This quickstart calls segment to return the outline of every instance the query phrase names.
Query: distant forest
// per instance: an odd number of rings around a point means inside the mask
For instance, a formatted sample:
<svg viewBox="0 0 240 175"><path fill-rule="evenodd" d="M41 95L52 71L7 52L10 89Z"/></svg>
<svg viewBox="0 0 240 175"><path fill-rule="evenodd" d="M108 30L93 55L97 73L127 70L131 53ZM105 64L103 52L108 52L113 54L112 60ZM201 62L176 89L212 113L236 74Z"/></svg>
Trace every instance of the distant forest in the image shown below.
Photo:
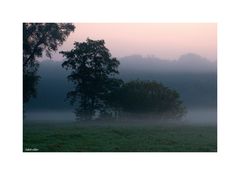
<svg viewBox="0 0 240 175"><path fill-rule="evenodd" d="M151 58L136 55L120 58L119 77L126 81L134 80L138 79L143 80L153 80L160 82L169 87L178 91L184 104L189 108L217 108L217 64L206 60L201 60L200 56L198 61L203 62L203 64L199 64L190 58L186 65L181 62L181 60L175 61L171 61L161 60L157 58ZM39 74L41 77L40 83L39 81L37 98L31 100L27 106L30 111L37 110L68 110L72 108L66 101L64 102L68 89L71 88L71 82L68 82L66 78L68 74L68 72L61 68L62 61L57 61L47 60L40 63ZM178 71L172 69L171 64L176 67L178 63L183 67L178 66ZM192 69L195 65L198 69ZM170 67L166 68L166 64Z"/></svg>

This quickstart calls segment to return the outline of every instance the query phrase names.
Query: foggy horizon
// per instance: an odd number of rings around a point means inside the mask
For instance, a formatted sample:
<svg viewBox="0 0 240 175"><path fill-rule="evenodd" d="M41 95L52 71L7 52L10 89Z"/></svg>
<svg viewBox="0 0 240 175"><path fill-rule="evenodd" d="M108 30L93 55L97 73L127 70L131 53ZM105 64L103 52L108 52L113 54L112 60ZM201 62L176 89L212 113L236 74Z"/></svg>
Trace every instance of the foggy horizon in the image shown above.
<svg viewBox="0 0 240 175"><path fill-rule="evenodd" d="M217 23L75 23L76 28L74 33L71 33L70 35L61 47L59 47L58 51L52 55L53 60L63 60L62 55L57 52L61 51L66 51L72 48L74 42L82 42L89 38L95 40L104 40L106 46L111 52L113 57L121 58L132 55L141 55L145 57L152 56L166 60L177 60L182 54L193 53L200 55L205 58L212 61L217 61Z"/></svg>
<svg viewBox="0 0 240 175"><path fill-rule="evenodd" d="M212 60L199 54L191 52L187 52L178 56L177 55L175 59L169 59L164 57L153 55L155 54L142 55L144 54L135 53L119 57L116 57L112 55L114 57L118 60L121 61L123 59L130 57L134 57L138 56L139 58L146 59L150 58L151 59L156 59L164 61L169 61L171 62L178 61L180 60L182 56L189 55L195 55L199 56L203 59L211 63L216 63L217 65L217 58ZM36 59L40 62L47 61L61 62L65 59L58 53L60 51L53 53L51 60L44 55L43 57Z"/></svg>

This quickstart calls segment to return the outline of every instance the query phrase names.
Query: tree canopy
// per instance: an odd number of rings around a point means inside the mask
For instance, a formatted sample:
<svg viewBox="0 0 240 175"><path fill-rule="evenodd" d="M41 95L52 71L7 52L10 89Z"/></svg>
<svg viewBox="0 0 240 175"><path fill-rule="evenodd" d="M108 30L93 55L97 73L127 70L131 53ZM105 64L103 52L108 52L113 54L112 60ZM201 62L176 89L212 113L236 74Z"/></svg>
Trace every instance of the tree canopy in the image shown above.
<svg viewBox="0 0 240 175"><path fill-rule="evenodd" d="M73 24L69 23L23 23L23 66L25 67L30 64L34 64L36 60L35 59L42 56L44 51L46 54L46 56L51 58L51 52L57 50L58 46L62 45L65 40L66 40L70 33L74 31L75 27Z"/></svg>
<svg viewBox="0 0 240 175"><path fill-rule="evenodd" d="M73 50L59 52L67 59L63 62L62 66L67 69L71 69L71 73L68 77L69 80L73 82L75 86L72 91L68 92L67 97L72 104L77 103L77 106L75 110L76 115L81 119L90 119L94 115L96 110L103 112L106 106L105 99L106 95L110 93L117 87L121 84L122 81L114 77L114 76L118 74L118 70L119 62L116 58L112 57L109 51L105 46L104 40L95 40L87 39L86 42L75 42Z"/></svg>
<svg viewBox="0 0 240 175"><path fill-rule="evenodd" d="M131 81L122 85L118 90L112 93L109 99L110 103L115 105L119 107L123 111L131 114L131 116L139 117L140 118L141 116L146 117L146 114L148 114L147 116L151 117L164 118L164 117L169 118L180 118L185 114L186 110L181 101L178 93L174 90L168 88L161 84L154 81L146 81L134 80L136 81Z"/></svg>

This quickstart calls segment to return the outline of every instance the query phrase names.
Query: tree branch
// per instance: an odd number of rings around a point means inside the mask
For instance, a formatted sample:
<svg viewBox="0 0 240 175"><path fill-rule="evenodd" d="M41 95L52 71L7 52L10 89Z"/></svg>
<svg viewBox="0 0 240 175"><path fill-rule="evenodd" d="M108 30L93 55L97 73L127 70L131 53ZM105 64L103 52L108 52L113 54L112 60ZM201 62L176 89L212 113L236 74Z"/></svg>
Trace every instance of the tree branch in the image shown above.
<svg viewBox="0 0 240 175"><path fill-rule="evenodd" d="M28 58L24 61L23 66L24 68L26 66L28 62L32 59L34 59L34 55L37 50L38 47L40 47L38 46L42 44L44 39L45 35L43 35L34 47L33 51L32 52Z"/></svg>

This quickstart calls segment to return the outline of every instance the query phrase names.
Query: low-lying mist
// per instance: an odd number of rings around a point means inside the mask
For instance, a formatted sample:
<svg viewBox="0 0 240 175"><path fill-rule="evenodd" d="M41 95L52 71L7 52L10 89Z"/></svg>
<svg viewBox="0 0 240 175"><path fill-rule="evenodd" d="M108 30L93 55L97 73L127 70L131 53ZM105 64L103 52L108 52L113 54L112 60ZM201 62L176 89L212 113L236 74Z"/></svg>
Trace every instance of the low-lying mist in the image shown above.
<svg viewBox="0 0 240 175"><path fill-rule="evenodd" d="M165 123L168 124L191 124L196 125L194 124L209 125L217 125L217 110L213 108L209 109L189 109L186 115L180 119L176 120L172 119L168 120L156 119L125 119L127 118L122 119L107 121L97 121L94 123L111 123L128 124L155 124L153 125ZM84 121L76 121L76 119L75 115L72 111L68 110L64 111L52 111L48 110L50 111L30 111L26 113L26 116L25 121L46 122L75 122L84 123Z"/></svg>

